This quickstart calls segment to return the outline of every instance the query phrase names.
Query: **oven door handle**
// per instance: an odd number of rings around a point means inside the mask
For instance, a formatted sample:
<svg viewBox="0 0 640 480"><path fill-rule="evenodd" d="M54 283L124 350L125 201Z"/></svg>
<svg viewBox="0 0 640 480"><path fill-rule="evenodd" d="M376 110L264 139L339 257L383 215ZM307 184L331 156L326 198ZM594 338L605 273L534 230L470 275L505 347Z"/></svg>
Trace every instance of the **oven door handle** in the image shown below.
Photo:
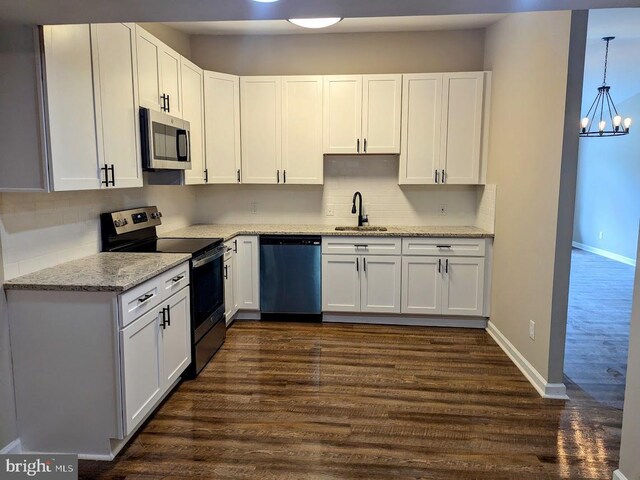
<svg viewBox="0 0 640 480"><path fill-rule="evenodd" d="M192 267L197 268L212 262L217 259L222 257L224 254L224 246L217 248L210 252L205 254L198 258L193 260Z"/></svg>

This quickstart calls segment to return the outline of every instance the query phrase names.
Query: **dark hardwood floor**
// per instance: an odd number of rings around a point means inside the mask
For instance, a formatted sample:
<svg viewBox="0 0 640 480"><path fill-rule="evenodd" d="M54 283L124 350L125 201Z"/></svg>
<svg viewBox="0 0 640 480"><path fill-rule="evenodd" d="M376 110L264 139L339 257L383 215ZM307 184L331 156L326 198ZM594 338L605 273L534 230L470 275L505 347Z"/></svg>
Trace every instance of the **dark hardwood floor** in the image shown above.
<svg viewBox="0 0 640 480"><path fill-rule="evenodd" d="M570 290L565 357L565 383L572 382L599 402L619 409L623 408L634 279L635 268L585 251L574 249L572 255Z"/></svg>
<svg viewBox="0 0 640 480"><path fill-rule="evenodd" d="M601 405L570 384L571 401L543 400L486 332L481 330L355 325L238 322L229 330L226 344L196 380L182 383L114 462L80 462L80 477L95 479L144 479L179 478L236 479L557 479L609 479L618 462L621 411Z"/></svg>

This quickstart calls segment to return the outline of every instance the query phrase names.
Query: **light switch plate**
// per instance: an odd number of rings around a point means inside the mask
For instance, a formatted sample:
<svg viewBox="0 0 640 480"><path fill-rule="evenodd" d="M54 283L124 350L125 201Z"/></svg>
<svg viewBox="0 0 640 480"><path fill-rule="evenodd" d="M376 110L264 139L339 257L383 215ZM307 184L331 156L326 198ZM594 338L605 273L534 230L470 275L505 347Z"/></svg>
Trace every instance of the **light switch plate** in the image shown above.
<svg viewBox="0 0 640 480"><path fill-rule="evenodd" d="M535 322L532 320L530 320L529 323L529 335L531 339L531 340L535 340Z"/></svg>

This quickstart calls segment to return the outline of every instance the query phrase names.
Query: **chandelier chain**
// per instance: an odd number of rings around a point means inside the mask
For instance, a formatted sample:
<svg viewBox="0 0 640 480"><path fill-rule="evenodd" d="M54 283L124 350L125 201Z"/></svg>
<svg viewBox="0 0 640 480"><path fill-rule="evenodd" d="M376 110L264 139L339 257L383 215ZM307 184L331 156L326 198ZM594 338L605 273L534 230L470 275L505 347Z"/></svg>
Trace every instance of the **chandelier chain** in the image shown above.
<svg viewBox="0 0 640 480"><path fill-rule="evenodd" d="M608 38L606 41L605 57L604 62L604 67L603 86L607 85L606 84L607 72L608 61L609 45L610 40Z"/></svg>

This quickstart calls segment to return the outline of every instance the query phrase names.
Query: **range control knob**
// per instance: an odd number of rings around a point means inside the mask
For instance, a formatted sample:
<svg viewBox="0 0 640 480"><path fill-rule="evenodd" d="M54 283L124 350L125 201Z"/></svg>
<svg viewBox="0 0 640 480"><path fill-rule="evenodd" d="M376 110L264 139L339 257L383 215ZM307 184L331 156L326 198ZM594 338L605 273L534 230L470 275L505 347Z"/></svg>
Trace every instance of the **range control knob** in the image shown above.
<svg viewBox="0 0 640 480"><path fill-rule="evenodd" d="M151 213L151 218L154 219L160 219L162 217L162 213L160 212L155 212Z"/></svg>
<svg viewBox="0 0 640 480"><path fill-rule="evenodd" d="M122 226L124 226L128 225L128 221L126 218L122 220Z"/></svg>

